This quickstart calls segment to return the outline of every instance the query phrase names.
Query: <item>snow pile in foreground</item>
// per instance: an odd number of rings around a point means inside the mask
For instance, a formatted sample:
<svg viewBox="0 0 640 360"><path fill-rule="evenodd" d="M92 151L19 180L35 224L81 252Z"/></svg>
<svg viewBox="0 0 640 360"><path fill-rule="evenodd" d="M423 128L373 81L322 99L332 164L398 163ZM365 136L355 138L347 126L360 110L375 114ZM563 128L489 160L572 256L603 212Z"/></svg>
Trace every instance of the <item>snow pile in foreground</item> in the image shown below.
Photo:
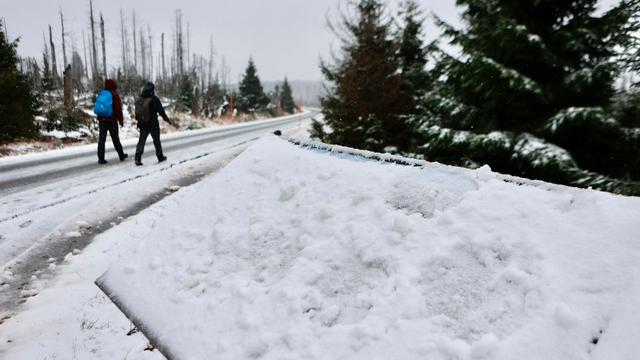
<svg viewBox="0 0 640 360"><path fill-rule="evenodd" d="M144 323L153 339L176 359L567 359L634 359L640 343L640 260L640 199L554 186L545 189L504 182L486 168L475 171L432 165L421 168L338 157L305 149L271 137L261 140L182 201L166 221L153 223L147 240L113 266L100 280L122 304Z"/></svg>

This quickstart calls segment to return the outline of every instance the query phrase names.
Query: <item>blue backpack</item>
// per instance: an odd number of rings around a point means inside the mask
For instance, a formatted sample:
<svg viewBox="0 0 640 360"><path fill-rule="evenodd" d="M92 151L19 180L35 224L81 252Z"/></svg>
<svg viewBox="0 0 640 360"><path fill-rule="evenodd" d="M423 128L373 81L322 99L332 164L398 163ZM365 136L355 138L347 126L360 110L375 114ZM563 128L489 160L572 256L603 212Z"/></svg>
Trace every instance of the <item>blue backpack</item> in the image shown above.
<svg viewBox="0 0 640 360"><path fill-rule="evenodd" d="M111 92L107 90L102 90L99 94L95 103L94 108L94 113L99 117L103 117L107 118L113 116L113 97Z"/></svg>

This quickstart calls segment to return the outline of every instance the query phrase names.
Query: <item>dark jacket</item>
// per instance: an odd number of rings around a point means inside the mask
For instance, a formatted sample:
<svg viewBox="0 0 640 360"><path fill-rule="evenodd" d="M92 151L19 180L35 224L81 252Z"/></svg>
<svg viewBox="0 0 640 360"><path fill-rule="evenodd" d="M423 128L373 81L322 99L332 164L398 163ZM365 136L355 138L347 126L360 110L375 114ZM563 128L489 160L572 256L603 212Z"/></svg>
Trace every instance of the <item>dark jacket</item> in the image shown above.
<svg viewBox="0 0 640 360"><path fill-rule="evenodd" d="M141 96L143 99L147 98L151 98L151 120L149 123L150 126L159 126L158 115L159 115L168 123L172 124L168 117L160 100L155 94L155 86L151 83L147 83L144 87ZM140 127L140 124L137 126Z"/></svg>
<svg viewBox="0 0 640 360"><path fill-rule="evenodd" d="M118 122L123 127L123 115L122 102L120 97L117 91L117 85L116 81L111 79L106 79L104 86L105 90L107 90L111 92L113 99L113 113L111 117L98 117L98 121L108 123Z"/></svg>

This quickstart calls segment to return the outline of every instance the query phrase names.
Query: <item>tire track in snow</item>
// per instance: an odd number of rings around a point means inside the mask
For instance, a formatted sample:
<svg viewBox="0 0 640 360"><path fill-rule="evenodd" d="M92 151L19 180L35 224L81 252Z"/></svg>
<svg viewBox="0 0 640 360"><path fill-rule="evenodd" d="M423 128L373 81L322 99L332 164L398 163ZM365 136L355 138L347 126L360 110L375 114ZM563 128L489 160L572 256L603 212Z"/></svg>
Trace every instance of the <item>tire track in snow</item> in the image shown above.
<svg viewBox="0 0 640 360"><path fill-rule="evenodd" d="M55 266L51 266L51 259L62 260L68 254L82 250L92 242L95 237L118 225L122 222L138 214L152 205L171 195L166 189L162 189L146 196L123 210L100 220L100 223L92 224L83 231L79 237L60 237L59 230L54 232L35 244L13 260L3 266L3 270L9 272L13 275L0 281L0 326L7 320L32 296L37 296L37 291L33 291L30 285L35 279L39 278L47 280L54 276ZM252 139L223 149L220 149L178 162L157 171L138 176L79 195L82 196L100 191L156 173L166 171L176 166L228 150L237 149L229 155L175 181L176 185L183 187L195 184L205 177L218 171L243 152L247 145L256 139ZM69 224L63 223L58 228L58 230ZM64 199L68 202L74 198Z"/></svg>
<svg viewBox="0 0 640 360"><path fill-rule="evenodd" d="M226 148L218 148L215 150L208 152L170 164L155 171L150 171L146 173L127 178L120 181L99 187L82 193L53 202L20 212L0 219L0 223L6 222L12 220L25 216L38 211L60 205L76 199L103 191L110 188L138 180L139 179L144 178L156 173L166 172L166 171L178 166L218 153L222 151L245 145L256 140L258 138L252 138L252 139L238 143Z"/></svg>

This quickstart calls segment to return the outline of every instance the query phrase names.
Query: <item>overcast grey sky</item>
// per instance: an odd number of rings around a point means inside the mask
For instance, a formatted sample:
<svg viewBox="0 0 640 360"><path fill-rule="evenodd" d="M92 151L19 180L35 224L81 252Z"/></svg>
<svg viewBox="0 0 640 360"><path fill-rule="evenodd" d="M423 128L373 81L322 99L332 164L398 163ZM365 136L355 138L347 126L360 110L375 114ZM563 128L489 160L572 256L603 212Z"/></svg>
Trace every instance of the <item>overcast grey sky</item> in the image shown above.
<svg viewBox="0 0 640 360"><path fill-rule="evenodd" d="M231 81L235 82L247 63L249 56L253 56L262 80L281 80L286 74L290 79L303 80L320 80L321 76L318 67L320 57L328 57L332 45L337 48L338 42L326 25L326 15L337 14L338 7L345 9L348 0L141 0L94 0L95 11L104 13L108 44L107 52L112 66L119 66L120 50L119 10L123 8L129 21L132 11L136 9L138 24L149 25L154 35L154 52L160 48L160 35L163 31L170 44L175 10L179 8L183 11L184 24L190 23L192 52L209 54L209 40L212 35L217 54L225 56L231 69ZM43 47L42 33L47 31L47 24L52 24L59 60L61 56L59 6L66 17L65 30L72 35L68 41L75 41L82 55L82 31L89 32L88 17L89 0L0 0L0 16L5 18L11 38L21 37L19 52L22 56L35 56L40 60ZM426 13L433 12L451 23L458 24L455 0L418 0ZM608 8L620 0L601 0L602 7ZM436 29L431 24L427 28L427 36L433 37ZM398 0L392 0L389 7L394 8Z"/></svg>

